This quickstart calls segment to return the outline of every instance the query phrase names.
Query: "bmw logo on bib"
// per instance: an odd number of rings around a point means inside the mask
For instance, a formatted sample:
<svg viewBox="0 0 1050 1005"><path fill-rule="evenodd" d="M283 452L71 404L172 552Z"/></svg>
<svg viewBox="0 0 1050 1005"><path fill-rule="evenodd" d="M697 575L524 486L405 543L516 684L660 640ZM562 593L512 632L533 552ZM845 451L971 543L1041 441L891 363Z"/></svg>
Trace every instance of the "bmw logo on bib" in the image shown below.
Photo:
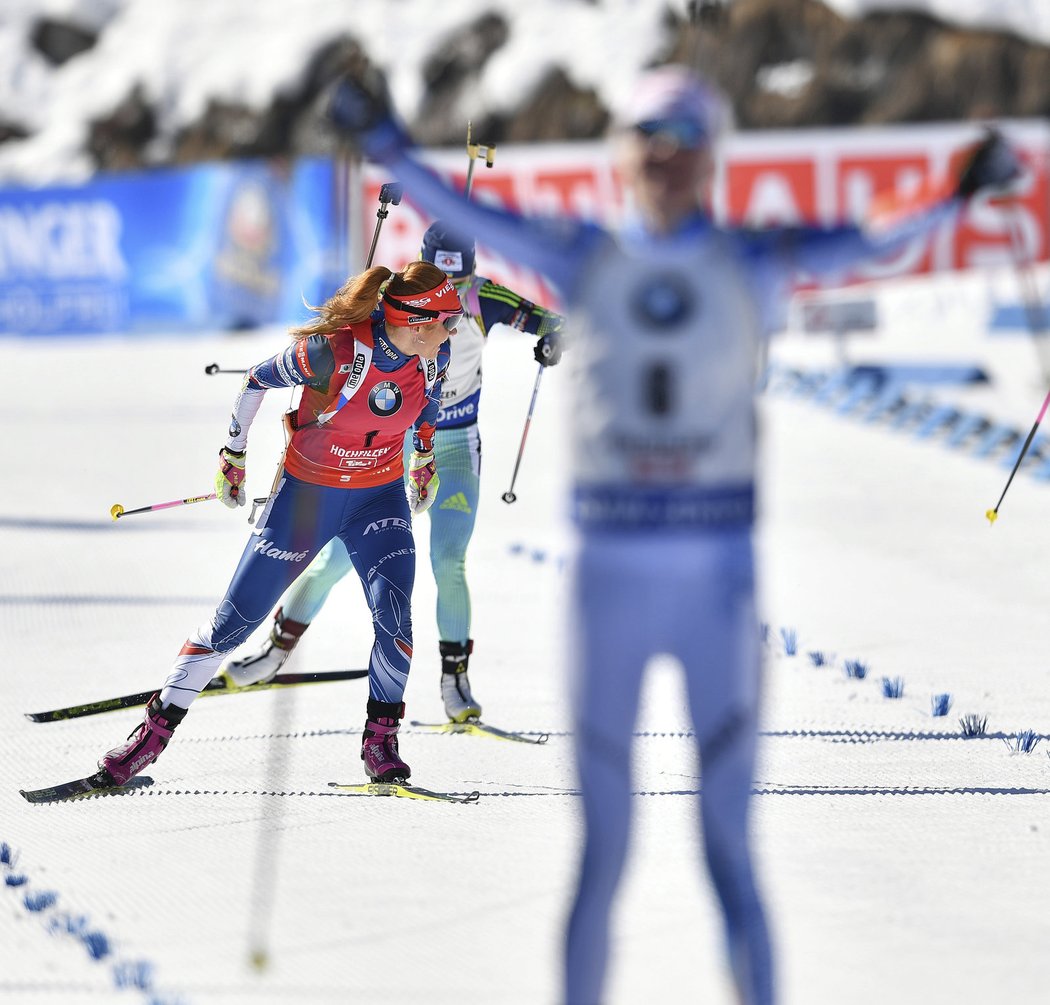
<svg viewBox="0 0 1050 1005"><path fill-rule="evenodd" d="M694 313L694 295L685 283L677 277L656 276L644 286L635 292L633 306L634 315L643 323L658 331L672 329L678 327Z"/></svg>
<svg viewBox="0 0 1050 1005"><path fill-rule="evenodd" d="M400 387L395 382L385 381L376 385L369 394L369 407L374 414L381 416L388 416L393 414L402 406L402 393Z"/></svg>

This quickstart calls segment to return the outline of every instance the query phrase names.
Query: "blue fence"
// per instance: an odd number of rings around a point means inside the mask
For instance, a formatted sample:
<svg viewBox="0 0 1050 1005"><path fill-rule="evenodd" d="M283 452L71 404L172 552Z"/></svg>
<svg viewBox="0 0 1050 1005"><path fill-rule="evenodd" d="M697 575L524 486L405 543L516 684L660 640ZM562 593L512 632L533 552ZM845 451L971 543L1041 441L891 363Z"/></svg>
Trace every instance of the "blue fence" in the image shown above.
<svg viewBox="0 0 1050 1005"><path fill-rule="evenodd" d="M222 163L100 177L81 187L0 190L0 333L25 335L199 330L291 322L304 316L303 299L318 304L346 277L340 273L344 250L340 245L345 225L336 209L345 203L336 190L338 173L331 159L306 159L292 163L264 161Z"/></svg>

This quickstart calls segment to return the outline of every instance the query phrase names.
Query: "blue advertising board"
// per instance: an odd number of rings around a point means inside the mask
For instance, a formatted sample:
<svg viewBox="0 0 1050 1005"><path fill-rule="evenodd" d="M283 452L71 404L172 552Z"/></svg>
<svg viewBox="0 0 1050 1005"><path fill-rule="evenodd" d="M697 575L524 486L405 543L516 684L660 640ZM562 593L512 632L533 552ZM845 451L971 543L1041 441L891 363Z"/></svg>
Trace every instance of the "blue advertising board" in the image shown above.
<svg viewBox="0 0 1050 1005"><path fill-rule="evenodd" d="M346 276L332 272L341 258L335 171L332 160L318 158L289 162L261 161L221 163L99 177L80 187L0 190L0 333L11 334L186 331L291 322L304 318L303 301L320 304Z"/></svg>

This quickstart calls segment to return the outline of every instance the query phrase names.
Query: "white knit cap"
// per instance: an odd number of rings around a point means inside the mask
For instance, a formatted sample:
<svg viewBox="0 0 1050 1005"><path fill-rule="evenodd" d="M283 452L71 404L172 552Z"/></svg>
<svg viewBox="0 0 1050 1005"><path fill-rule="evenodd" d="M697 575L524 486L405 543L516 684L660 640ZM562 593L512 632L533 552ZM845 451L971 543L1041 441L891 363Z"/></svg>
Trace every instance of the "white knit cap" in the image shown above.
<svg viewBox="0 0 1050 1005"><path fill-rule="evenodd" d="M681 65L669 64L646 72L638 79L619 119L622 126L631 127L651 123L679 123L691 125L707 142L715 140L730 125L730 113L726 100L718 90L703 81L692 71Z"/></svg>

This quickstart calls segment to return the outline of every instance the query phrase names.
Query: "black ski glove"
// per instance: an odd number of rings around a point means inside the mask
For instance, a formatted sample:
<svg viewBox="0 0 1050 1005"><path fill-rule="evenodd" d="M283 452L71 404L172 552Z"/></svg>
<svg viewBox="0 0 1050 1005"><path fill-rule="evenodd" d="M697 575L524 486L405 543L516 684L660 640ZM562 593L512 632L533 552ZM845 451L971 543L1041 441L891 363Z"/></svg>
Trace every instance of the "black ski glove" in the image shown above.
<svg viewBox="0 0 1050 1005"><path fill-rule="evenodd" d="M1006 187L1022 175L1022 167L1018 155L997 130L989 128L983 140L975 146L961 168L955 193L966 199L983 189Z"/></svg>

